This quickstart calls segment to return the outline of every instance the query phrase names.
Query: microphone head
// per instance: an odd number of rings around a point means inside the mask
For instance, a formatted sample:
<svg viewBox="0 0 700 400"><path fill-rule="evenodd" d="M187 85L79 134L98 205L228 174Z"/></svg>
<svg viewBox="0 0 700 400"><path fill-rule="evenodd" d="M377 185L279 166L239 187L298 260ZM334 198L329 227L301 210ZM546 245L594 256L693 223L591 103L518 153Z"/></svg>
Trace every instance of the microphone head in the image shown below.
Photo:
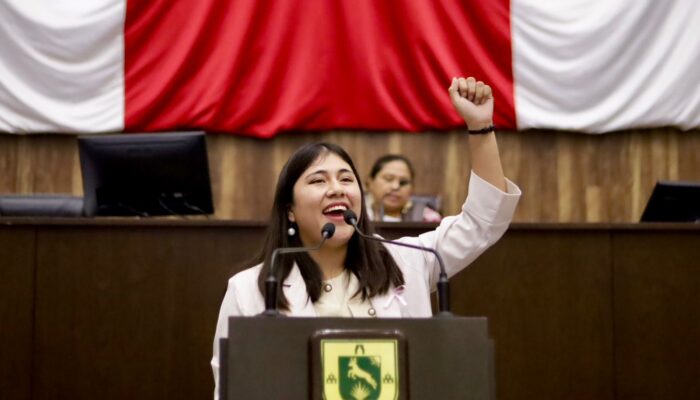
<svg viewBox="0 0 700 400"><path fill-rule="evenodd" d="M336 228L334 224L329 222L325 224L322 228L321 233L323 238L329 239L334 236L335 230Z"/></svg>
<svg viewBox="0 0 700 400"><path fill-rule="evenodd" d="M347 224L354 225L357 223L357 216L352 210L348 209L346 210L345 210L343 214L344 216L344 220Z"/></svg>

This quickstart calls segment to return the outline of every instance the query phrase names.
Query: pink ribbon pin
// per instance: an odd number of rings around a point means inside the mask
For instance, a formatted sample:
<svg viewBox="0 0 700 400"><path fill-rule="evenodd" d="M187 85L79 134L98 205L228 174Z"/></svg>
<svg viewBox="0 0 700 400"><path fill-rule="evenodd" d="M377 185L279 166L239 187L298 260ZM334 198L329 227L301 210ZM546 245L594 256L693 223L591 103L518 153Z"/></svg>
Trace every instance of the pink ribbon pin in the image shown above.
<svg viewBox="0 0 700 400"><path fill-rule="evenodd" d="M402 296L403 293L405 289L405 285L402 285L395 288L394 287L393 293L384 306L385 309L391 306L391 305L394 300L395 299L400 302L404 307L408 304Z"/></svg>

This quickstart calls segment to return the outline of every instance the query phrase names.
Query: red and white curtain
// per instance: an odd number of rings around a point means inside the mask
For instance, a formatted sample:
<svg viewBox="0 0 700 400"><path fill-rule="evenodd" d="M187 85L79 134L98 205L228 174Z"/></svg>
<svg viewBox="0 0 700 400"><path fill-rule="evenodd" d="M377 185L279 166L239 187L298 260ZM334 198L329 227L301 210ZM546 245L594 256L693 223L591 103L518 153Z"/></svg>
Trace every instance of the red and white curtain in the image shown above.
<svg viewBox="0 0 700 400"><path fill-rule="evenodd" d="M495 124L506 129L549 128L597 133L632 128L671 126L687 129L700 127L700 0L168 0L1 0L0 5L0 133L161 131L195 129L270 138L279 132L340 129L417 131L450 129L463 126L449 104L446 90L452 76L475 76L493 86L496 98Z"/></svg>

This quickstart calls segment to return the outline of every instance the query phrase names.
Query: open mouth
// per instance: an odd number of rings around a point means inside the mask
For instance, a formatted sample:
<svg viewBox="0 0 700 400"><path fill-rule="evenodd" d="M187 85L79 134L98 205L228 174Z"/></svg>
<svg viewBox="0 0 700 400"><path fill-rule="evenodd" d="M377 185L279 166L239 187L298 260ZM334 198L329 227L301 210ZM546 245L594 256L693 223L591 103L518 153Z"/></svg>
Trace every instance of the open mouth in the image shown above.
<svg viewBox="0 0 700 400"><path fill-rule="evenodd" d="M348 208L348 206L344 204L331 204L323 210L323 214L330 217L338 218L342 218L344 213Z"/></svg>

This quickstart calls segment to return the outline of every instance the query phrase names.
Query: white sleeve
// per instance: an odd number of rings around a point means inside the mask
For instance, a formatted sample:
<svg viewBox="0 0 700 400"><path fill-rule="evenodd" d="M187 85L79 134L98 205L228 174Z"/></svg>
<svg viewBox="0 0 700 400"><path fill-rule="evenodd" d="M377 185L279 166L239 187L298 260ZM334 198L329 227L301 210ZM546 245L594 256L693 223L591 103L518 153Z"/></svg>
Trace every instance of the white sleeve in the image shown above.
<svg viewBox="0 0 700 400"><path fill-rule="evenodd" d="M448 276L453 276L472 262L504 234L512 220L521 192L517 185L506 179L507 192L502 191L479 177L472 171L469 184L469 192L460 214L444 218L438 227L434 230L415 237L405 237L398 240L403 242L436 249L443 259ZM402 247L389 245L394 256L404 268L412 268L427 279L432 290L434 290L439 274L439 264L432 254Z"/></svg>
<svg viewBox="0 0 700 400"><path fill-rule="evenodd" d="M238 316L242 314L236 298L234 287L235 286L233 278L229 280L227 290L221 305L213 343L213 356L211 360L211 364L214 377L215 386L214 391L214 399L219 400L219 339L228 337L228 317L233 316Z"/></svg>

